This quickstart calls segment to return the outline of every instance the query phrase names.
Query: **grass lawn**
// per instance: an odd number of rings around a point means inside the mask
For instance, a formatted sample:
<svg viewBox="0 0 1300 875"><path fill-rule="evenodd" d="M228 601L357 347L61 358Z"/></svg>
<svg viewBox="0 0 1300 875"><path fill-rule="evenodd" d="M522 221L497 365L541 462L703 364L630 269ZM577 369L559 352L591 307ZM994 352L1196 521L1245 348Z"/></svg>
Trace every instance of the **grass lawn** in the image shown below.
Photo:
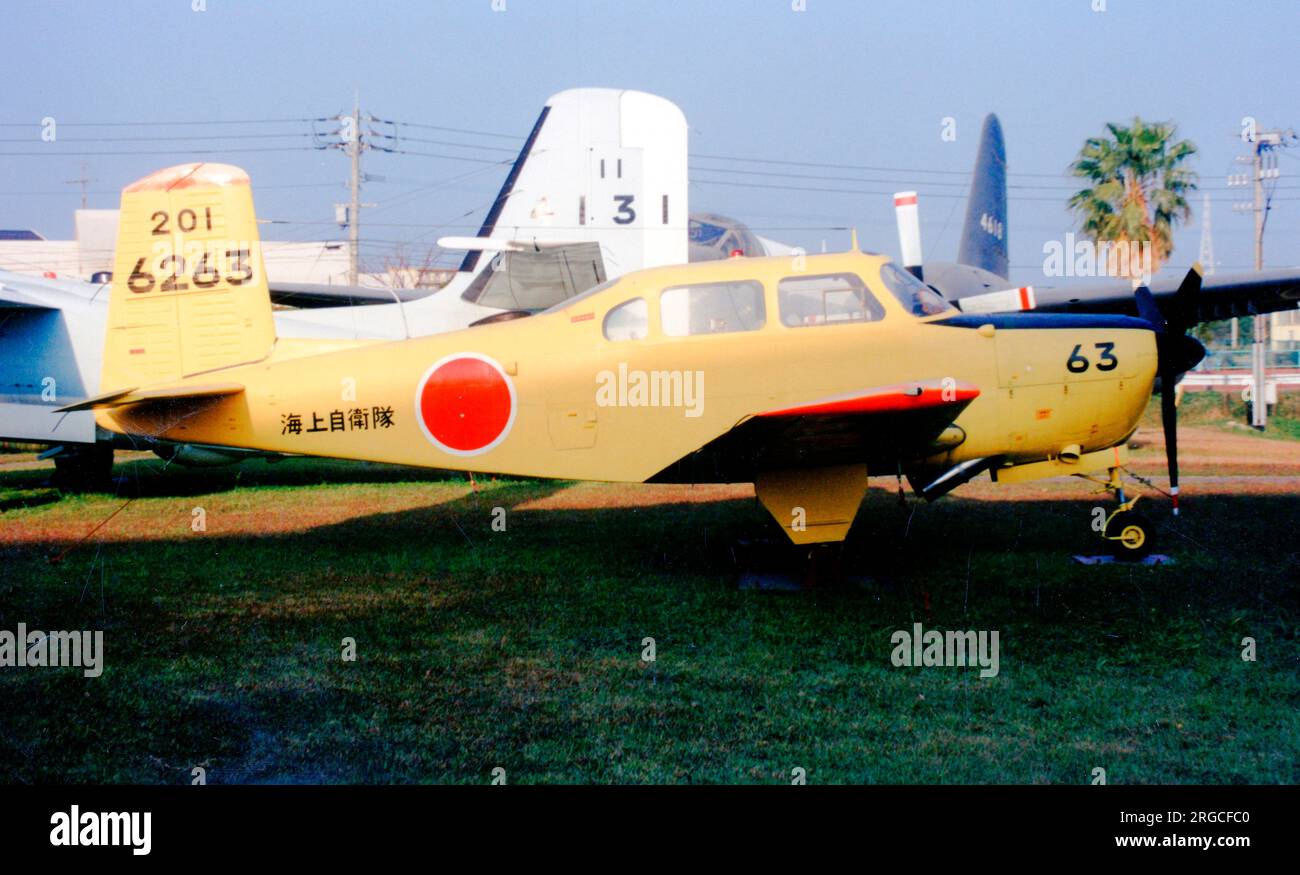
<svg viewBox="0 0 1300 875"><path fill-rule="evenodd" d="M61 496L40 486L49 468L0 465L0 629L104 629L107 654L103 676L87 680L78 669L0 669L0 782L189 782L192 767L205 766L209 782L487 782L499 766L511 782L788 782L798 766L812 783L1086 783L1103 766L1111 783L1293 783L1300 779L1300 666L1296 487L1246 494L1250 477L1199 486L1176 522L1158 498L1150 502L1171 567L1082 566L1070 554L1097 551L1087 527L1096 496L1076 480L1007 488L974 483L936 504L900 507L891 482L873 481L845 563L868 580L798 592L738 591L734 543L773 530L746 486L703 489L481 480L478 493L462 480L399 468L307 460L188 471L140 459L120 466L122 495ZM917 621L936 629L1000 630L1000 674L989 679L967 668L899 668L890 663L890 634ZM1240 659L1245 635L1258 641L1258 661ZM493 507L507 508L506 532L492 531ZM357 641L357 660L340 659L344 637ZM195 507L204 508L206 532L190 530ZM656 661L641 661L646 637L655 639ZM1274 443L1243 434L1248 449Z"/></svg>

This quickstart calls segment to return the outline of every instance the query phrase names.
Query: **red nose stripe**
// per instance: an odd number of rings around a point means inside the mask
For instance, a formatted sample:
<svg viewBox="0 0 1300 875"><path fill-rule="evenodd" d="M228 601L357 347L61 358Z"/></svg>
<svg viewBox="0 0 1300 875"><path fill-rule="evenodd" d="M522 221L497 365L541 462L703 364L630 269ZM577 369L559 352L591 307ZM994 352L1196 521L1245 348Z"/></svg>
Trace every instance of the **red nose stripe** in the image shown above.
<svg viewBox="0 0 1300 875"><path fill-rule="evenodd" d="M967 403L980 395L980 389L968 383L955 382L947 386L933 383L883 387L859 394L823 399L804 405L765 412L758 415L768 417L779 417L836 414L894 412Z"/></svg>

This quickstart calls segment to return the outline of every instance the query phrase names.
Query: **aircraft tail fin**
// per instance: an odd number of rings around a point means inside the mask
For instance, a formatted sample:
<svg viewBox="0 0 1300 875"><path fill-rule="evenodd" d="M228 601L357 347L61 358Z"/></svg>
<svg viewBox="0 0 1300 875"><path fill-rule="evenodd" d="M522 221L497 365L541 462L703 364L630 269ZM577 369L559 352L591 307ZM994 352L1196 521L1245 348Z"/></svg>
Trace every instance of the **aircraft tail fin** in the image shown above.
<svg viewBox="0 0 1300 875"><path fill-rule="evenodd" d="M199 162L160 170L126 187L123 191L100 386L109 394L126 389L170 384L190 376L266 359L275 343L275 330L248 175L237 166Z"/></svg>
<svg viewBox="0 0 1300 875"><path fill-rule="evenodd" d="M1007 228L1006 152L1000 122L995 114L991 113L984 118L975 168L973 173L965 221L957 259L959 263L979 268L1004 278L1009 276Z"/></svg>
<svg viewBox="0 0 1300 875"><path fill-rule="evenodd" d="M604 88L579 88L556 93L547 102L510 169L475 238L458 242L469 247L487 238L500 244L467 251L459 270L473 272L492 259L495 250L525 247L530 244L595 242L600 245L606 275L611 278L641 268L684 263L688 260L687 127L683 112L669 100L645 92Z"/></svg>

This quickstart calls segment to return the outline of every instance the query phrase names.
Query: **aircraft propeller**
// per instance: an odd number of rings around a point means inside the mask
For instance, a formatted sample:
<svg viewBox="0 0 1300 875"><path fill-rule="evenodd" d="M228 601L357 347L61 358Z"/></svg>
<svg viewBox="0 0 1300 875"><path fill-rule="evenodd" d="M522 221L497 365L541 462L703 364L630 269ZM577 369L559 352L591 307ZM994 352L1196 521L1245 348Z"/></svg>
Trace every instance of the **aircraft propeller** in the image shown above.
<svg viewBox="0 0 1300 875"><path fill-rule="evenodd" d="M1137 288L1135 295L1139 316L1151 324L1156 333L1161 400L1161 414L1174 515L1179 513L1178 501L1179 489L1177 447L1177 414L1175 384L1181 375L1195 366L1204 358L1206 351L1201 342L1186 332L1196 323L1196 302L1202 283L1201 267L1198 262L1191 268L1178 289L1162 310L1146 285Z"/></svg>

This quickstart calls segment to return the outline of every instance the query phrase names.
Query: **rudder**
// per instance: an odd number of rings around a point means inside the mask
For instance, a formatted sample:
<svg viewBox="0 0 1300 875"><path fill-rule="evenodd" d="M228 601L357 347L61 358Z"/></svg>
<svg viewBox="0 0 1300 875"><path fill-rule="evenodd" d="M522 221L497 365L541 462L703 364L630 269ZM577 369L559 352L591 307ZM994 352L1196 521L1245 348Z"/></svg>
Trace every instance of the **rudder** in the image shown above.
<svg viewBox="0 0 1300 875"><path fill-rule="evenodd" d="M107 391L174 382L186 377L263 359L273 350L275 330L248 175L232 165L197 163L163 169L130 185L123 190L100 388Z"/></svg>
<svg viewBox="0 0 1300 875"><path fill-rule="evenodd" d="M989 113L983 122L976 164L973 172L966 217L957 259L959 263L979 268L1006 279L1009 274L1007 222L1006 153L1000 122L995 114Z"/></svg>

